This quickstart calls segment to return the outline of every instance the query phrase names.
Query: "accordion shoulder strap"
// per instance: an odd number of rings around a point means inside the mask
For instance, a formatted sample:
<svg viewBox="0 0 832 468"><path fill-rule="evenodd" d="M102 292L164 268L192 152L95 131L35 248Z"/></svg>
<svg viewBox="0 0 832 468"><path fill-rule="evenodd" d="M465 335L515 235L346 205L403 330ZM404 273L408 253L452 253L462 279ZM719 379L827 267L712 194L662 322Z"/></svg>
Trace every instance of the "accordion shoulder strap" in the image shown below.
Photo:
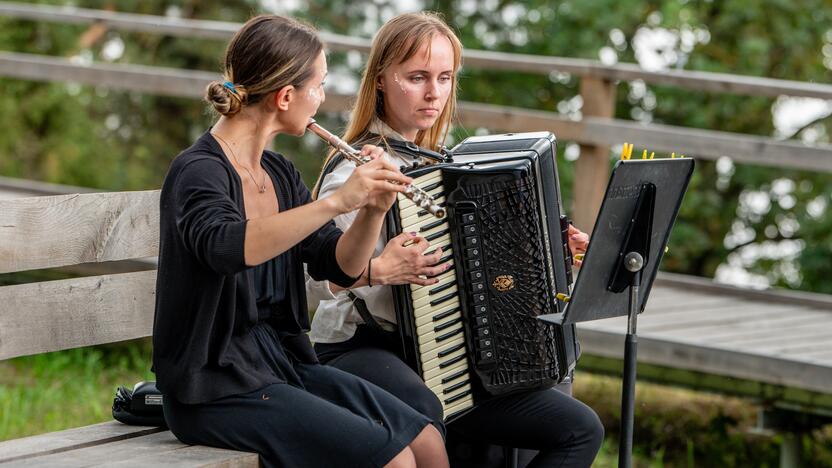
<svg viewBox="0 0 832 468"><path fill-rule="evenodd" d="M393 139L382 139L379 135L369 134L365 138L359 139L356 143L351 142L350 145L361 146L365 144L372 144L377 145L383 142L387 142L388 150L392 150L398 153L403 153L413 157L424 157L435 160L440 160L444 159L440 154L420 147L411 142L406 142ZM383 327L377 322L370 312L365 301L349 291L348 295L357 311L366 325L375 331L384 331ZM331 158L323 169L319 179L321 180L330 173L343 161L344 157L340 154L337 154Z"/></svg>
<svg viewBox="0 0 832 468"><path fill-rule="evenodd" d="M370 312L364 300L356 296L351 292L349 292L348 295L352 302L365 324L370 328L375 331L383 331L383 329L379 323L375 319Z"/></svg>

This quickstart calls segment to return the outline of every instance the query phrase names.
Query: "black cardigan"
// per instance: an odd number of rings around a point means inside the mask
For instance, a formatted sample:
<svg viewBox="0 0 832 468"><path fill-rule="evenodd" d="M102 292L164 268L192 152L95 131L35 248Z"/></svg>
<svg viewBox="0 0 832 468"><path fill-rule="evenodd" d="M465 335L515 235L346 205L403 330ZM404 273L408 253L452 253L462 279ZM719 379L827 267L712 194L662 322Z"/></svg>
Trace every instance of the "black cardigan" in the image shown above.
<svg viewBox="0 0 832 468"><path fill-rule="evenodd" d="M158 387L165 395L187 404L208 402L224 396L248 392L276 382L276 378L258 357L257 348L249 330L259 319L253 284L253 269L244 264L244 244L246 220L240 179L215 139L207 132L191 146L174 159L162 187L160 205L160 245L153 338L153 365ZM336 244L342 233L331 220L287 252L287 301L290 310L282 312L279 332L304 336L309 327L302 262L306 263L310 275L317 280L325 279L347 288L356 281L341 270L335 258ZM293 165L281 155L267 151L263 154L263 166L274 182L283 211L311 202L310 194Z"/></svg>

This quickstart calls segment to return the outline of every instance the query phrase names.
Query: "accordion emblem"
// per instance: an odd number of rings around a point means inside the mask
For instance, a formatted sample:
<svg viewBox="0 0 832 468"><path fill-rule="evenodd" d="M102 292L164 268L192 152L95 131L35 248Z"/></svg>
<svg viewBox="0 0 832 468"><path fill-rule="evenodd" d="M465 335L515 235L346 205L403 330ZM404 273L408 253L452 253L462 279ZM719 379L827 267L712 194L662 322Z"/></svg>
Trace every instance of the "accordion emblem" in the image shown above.
<svg viewBox="0 0 832 468"><path fill-rule="evenodd" d="M514 289L514 280L513 276L509 275L498 275L494 280L492 285L497 291L502 292L506 292Z"/></svg>

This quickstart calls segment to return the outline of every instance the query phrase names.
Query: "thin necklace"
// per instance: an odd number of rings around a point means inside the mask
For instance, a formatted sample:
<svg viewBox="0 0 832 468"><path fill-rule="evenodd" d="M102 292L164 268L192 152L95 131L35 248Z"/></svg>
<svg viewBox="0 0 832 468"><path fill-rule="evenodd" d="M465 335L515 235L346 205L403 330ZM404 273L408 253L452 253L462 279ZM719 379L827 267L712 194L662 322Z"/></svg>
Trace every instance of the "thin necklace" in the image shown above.
<svg viewBox="0 0 832 468"><path fill-rule="evenodd" d="M263 180L262 184L258 184L252 172L246 167L240 164L236 156L232 147L221 137L215 133L211 134L222 141L229 150L236 164L246 170L252 180L258 188L259 193L265 193L266 189L266 175L264 170Z"/></svg>

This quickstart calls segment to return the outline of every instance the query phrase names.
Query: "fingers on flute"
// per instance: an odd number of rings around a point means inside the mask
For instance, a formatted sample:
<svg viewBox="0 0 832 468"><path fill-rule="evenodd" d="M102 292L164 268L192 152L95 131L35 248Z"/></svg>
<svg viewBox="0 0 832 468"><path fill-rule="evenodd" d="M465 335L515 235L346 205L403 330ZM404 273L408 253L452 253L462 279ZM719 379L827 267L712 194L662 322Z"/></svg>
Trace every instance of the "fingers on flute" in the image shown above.
<svg viewBox="0 0 832 468"><path fill-rule="evenodd" d="M397 174L401 174L400 167L387 159L388 158L378 159L378 164L380 168L397 173ZM402 175L408 179L408 183L412 183L412 178Z"/></svg>
<svg viewBox="0 0 832 468"><path fill-rule="evenodd" d="M408 184L412 183L412 179L404 175L397 171L386 170L384 169L380 169L373 174L373 177L379 179L395 181L404 184Z"/></svg>
<svg viewBox="0 0 832 468"><path fill-rule="evenodd" d="M377 181L373 188L376 190L386 192L405 192L407 188L406 185L398 184L385 180L382 181Z"/></svg>
<svg viewBox="0 0 832 468"><path fill-rule="evenodd" d="M380 159L384 154L383 148L377 146L371 145L364 145L360 152L363 155L368 156L372 159Z"/></svg>

